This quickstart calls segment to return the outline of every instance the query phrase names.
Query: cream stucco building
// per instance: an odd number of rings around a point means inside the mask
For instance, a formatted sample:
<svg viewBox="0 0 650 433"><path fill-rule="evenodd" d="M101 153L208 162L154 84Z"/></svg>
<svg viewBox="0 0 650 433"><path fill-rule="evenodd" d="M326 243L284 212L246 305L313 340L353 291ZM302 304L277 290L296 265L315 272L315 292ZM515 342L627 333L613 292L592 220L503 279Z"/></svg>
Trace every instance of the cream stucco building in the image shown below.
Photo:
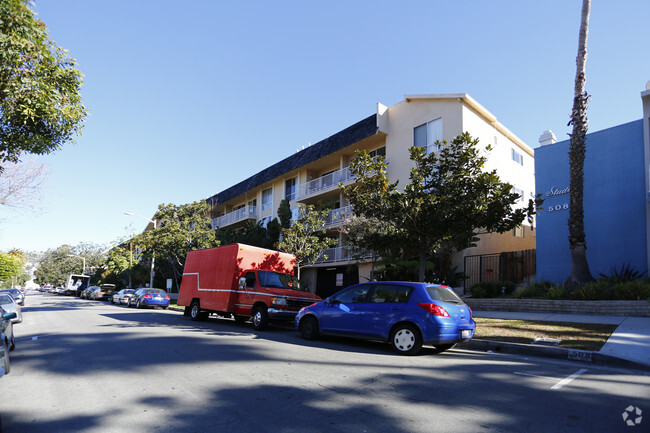
<svg viewBox="0 0 650 433"><path fill-rule="evenodd" d="M495 116L467 94L445 94L441 95L406 95L403 101L391 106L377 104L376 113L321 141L257 173L208 199L213 206L213 227L237 229L250 220L266 224L277 216L277 210L282 199L289 198L291 208L296 209L299 203L326 203L332 207L328 224L333 229L341 225L345 217L352 212L338 186L339 182L348 183L355 182L348 169L357 149L365 149L373 155L384 155L388 163L388 174L391 180L399 179L402 186L408 183L409 172L412 166L408 150L413 145L426 146L429 151L436 151L436 140L450 141L463 132L468 132L482 144L492 144L492 149L488 154L487 170L496 169L501 179L513 185L522 197L521 206L534 196L534 151L498 121ZM303 271L303 278L323 297L349 285L366 279L371 265L352 260L342 235L333 230L339 238L339 245L326 253L328 259ZM464 270L466 257L504 252L535 249L534 231L525 226L510 233L484 235L476 247L462 251L454 257L454 264L460 271Z"/></svg>

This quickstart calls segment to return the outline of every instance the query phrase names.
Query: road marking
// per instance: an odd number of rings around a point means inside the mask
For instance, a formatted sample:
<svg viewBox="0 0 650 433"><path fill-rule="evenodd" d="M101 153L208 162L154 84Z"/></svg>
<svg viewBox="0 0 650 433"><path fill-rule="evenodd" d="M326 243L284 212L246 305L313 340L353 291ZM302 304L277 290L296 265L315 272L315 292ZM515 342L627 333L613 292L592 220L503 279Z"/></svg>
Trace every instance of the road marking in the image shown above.
<svg viewBox="0 0 650 433"><path fill-rule="evenodd" d="M552 387L550 388L553 390L559 389L568 384L577 378L581 375L588 371L588 369L581 369L564 379L559 382Z"/></svg>
<svg viewBox="0 0 650 433"><path fill-rule="evenodd" d="M554 381L559 380L556 378L549 377L536 375L526 373L514 372L514 374L524 376L539 378L541 378Z"/></svg>

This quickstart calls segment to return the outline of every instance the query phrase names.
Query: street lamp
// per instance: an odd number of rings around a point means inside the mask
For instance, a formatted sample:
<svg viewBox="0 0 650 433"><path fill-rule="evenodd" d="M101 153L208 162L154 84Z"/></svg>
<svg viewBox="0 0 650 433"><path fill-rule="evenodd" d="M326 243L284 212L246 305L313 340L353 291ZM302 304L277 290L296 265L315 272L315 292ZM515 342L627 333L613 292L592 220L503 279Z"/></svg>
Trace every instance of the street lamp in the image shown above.
<svg viewBox="0 0 650 433"><path fill-rule="evenodd" d="M153 224L153 228L155 231L156 227L156 220L152 220L141 215L130 212L124 212L125 215L136 216L141 218L152 223ZM152 252L151 262L150 283L150 288L153 288L154 270L154 256Z"/></svg>
<svg viewBox="0 0 650 433"><path fill-rule="evenodd" d="M82 258L83 262L82 276L83 275L85 275L85 263L86 265L85 257L83 256L79 256L72 254L67 255L70 257L78 257Z"/></svg>

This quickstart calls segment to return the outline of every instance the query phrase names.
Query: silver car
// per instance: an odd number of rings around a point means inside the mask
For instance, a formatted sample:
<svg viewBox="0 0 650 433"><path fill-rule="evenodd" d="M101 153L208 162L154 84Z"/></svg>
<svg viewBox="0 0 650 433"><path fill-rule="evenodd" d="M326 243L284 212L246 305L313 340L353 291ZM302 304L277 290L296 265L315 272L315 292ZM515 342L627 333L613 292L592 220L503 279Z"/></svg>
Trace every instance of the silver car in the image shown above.
<svg viewBox="0 0 650 433"><path fill-rule="evenodd" d="M22 306L24 306L25 298L24 300L25 297L24 293L20 290L15 288L12 288L8 289L4 289L0 290L0 294L7 293L9 293L14 299L16 303Z"/></svg>
<svg viewBox="0 0 650 433"><path fill-rule="evenodd" d="M9 352L15 348L15 339L13 333L13 326L11 320L15 317L16 313L5 312L0 306L0 377L10 372L10 367Z"/></svg>
<svg viewBox="0 0 650 433"><path fill-rule="evenodd" d="M13 323L21 323L23 319L21 309L18 305L13 296L8 293L0 293L0 305L5 312L9 313L16 312L16 317L10 320Z"/></svg>

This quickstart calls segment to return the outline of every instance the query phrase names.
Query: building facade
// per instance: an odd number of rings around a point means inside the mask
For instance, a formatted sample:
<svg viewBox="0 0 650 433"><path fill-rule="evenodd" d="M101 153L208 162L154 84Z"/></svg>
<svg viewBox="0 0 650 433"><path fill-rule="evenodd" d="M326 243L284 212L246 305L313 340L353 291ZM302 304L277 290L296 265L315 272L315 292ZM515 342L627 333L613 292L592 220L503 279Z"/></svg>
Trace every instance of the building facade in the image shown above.
<svg viewBox="0 0 650 433"><path fill-rule="evenodd" d="M331 210L328 220L328 227L340 243L326 253L327 258L303 271L302 276L319 295L326 296L369 276L370 264L353 261L342 234L336 230L353 211L338 186L355 182L348 168L357 150L367 150L372 155L383 155L388 163L388 174L391 181L400 180L401 187L408 184L412 164L408 149L414 145L426 147L429 152L436 151L435 141L440 140L450 141L463 132L468 132L483 145L492 144L486 170L496 169L502 180L511 183L522 197L521 206L534 196L534 151L495 119L497 118L467 94L449 94L445 95L406 95L403 101L391 106L378 104L376 113L321 141L257 173L208 199L213 206L213 227L237 229L248 221L261 222L265 225L277 216L277 210L282 199L288 199L292 209L297 209L299 203L309 204L326 203ZM484 235L476 247L461 251L453 260L459 272L463 270L465 256L531 249L535 249L535 233L528 225L509 233Z"/></svg>
<svg viewBox="0 0 650 433"><path fill-rule="evenodd" d="M587 248L586 253L592 275L597 278L600 274L609 275L614 266L618 271L627 265L640 272L648 271L650 264L649 218L650 194L650 89L642 92L643 118L587 135L584 169L584 222ZM536 190L542 194L545 201L537 217L537 280L563 283L571 275L571 257L568 240L569 192L569 141L555 142L547 139L535 152Z"/></svg>

